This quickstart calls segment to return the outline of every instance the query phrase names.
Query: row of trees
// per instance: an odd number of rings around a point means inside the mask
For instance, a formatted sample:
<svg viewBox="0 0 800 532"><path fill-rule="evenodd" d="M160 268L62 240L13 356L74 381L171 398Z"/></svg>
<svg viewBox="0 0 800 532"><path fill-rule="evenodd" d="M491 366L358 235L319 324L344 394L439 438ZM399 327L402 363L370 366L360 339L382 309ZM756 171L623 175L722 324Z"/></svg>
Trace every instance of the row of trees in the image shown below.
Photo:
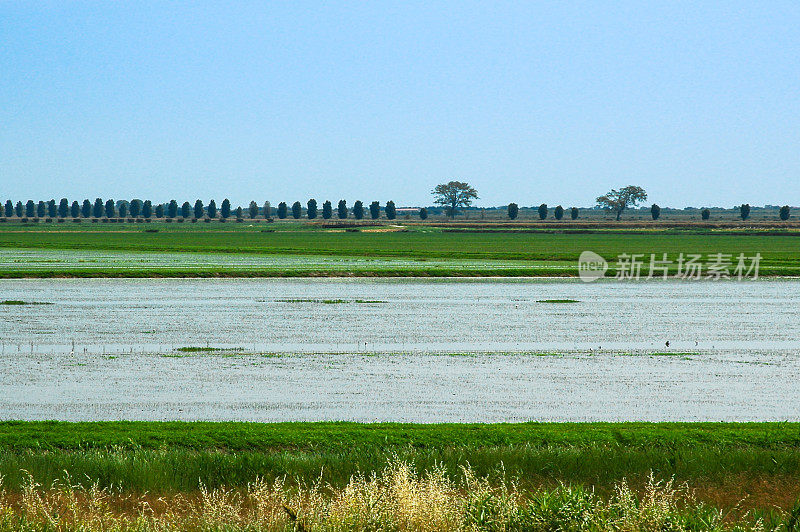
<svg viewBox="0 0 800 532"><path fill-rule="evenodd" d="M356 201L350 209L347 205L346 200L339 200L336 209L336 218L341 219L347 219L351 214L356 220L364 219L368 214L371 219L379 219L381 211L381 207L378 201L372 201L366 210L363 201ZM322 204L321 213L316 199L309 199L306 205L306 215L308 219L315 219L321 216L322 219L331 219L334 215L333 205L330 201L326 201ZM303 214L303 208L300 202L296 201L289 207L286 202L279 203L276 216L280 219L286 219L290 214L293 219L300 219ZM392 220L396 218L397 212L394 201L388 201L383 209L387 219ZM424 217L428 217L426 212Z"/></svg>
<svg viewBox="0 0 800 532"><path fill-rule="evenodd" d="M518 218L519 208L515 202L508 205L507 210L508 217L513 220ZM549 209L548 205L543 203L537 208L537 212L539 219L543 220L547 218L549 213ZM565 210L560 204L553 209L553 217L558 220L562 220L565 214ZM579 209L576 207L571 207L569 211L569 215L572 220L578 219L579 214Z"/></svg>
<svg viewBox="0 0 800 532"><path fill-rule="evenodd" d="M173 200L166 204L158 204L154 206L150 200L115 201L110 199L105 201L98 197L93 203L87 199L80 203L76 200L71 203L64 197L57 205L55 200L34 202L30 199L23 205L21 200L14 205L11 200L7 200L4 205L0 204L0 215L21 217L80 218L128 218L152 218L175 218L179 216L188 218L193 215L197 218L203 217L206 213L212 218L217 216L217 204L212 199L206 209L201 200L197 200L193 207L189 202L185 202L179 207L177 201ZM223 202L219 211L221 217L227 218L235 214L239 218L243 217L244 213L241 207L232 212L230 202L226 198ZM249 213L252 218L256 217L259 209L255 202L250 203ZM267 202L264 209L269 210Z"/></svg>
<svg viewBox="0 0 800 532"><path fill-rule="evenodd" d="M779 218L783 221L789 220L790 214L790 206L784 204L779 210ZM742 220L747 220L750 216L750 204L742 204L739 209Z"/></svg>
<svg viewBox="0 0 800 532"><path fill-rule="evenodd" d="M154 206L150 200L115 201L98 198L93 202L87 199L81 203L63 198L57 205L55 200L34 202L30 199L24 204L19 200L15 205L10 199L0 206L0 216L26 218L81 218L140 218L201 218L205 217L226 219L234 216L238 219L244 218L245 210L239 206L233 211L229 200L225 198L218 210L215 200L211 200L207 206L199 199L193 205L185 201L180 207L176 200ZM625 210L648 197L642 188L630 186L618 191L614 190L598 199L598 206L614 212L618 221ZM468 207L477 193L465 183L451 182L440 187L451 187L453 193L450 197L443 196L437 197L437 203L444 206L446 215L453 217L459 208ZM336 218L345 219L351 215L358 220L368 217L374 220L380 218L381 208L380 202L372 201L366 210L362 201L357 201L349 208L345 200L339 200L336 209ZM330 219L334 217L334 210L331 201L324 201L320 212L316 199L309 199L306 205L305 214L308 219ZM282 219L291 218L300 219L303 215L303 205L297 200L289 207L285 201L277 206L277 218ZM398 215L394 201L388 201L383 208L386 219L393 220ZM255 201L251 201L246 212L250 219L258 218L260 208ZM511 202L507 207L507 216L514 221L519 215L519 205ZM543 220L549 216L549 206L542 203L537 209L538 217ZM741 220L747 220L750 216L750 204L742 204L739 208ZM654 203L649 210L653 220L659 220L661 213L661 207ZM556 220L564 219L565 209L559 204L553 210L553 215ZM779 209L779 218L784 221L790 218L790 207L786 205ZM271 218L271 207L269 202L264 202L261 212L264 218ZM569 210L570 219L575 220L579 215L579 209L572 206ZM421 220L429 218L427 208L421 208L418 213ZM701 210L701 218L707 221L710 217L710 209ZM443 188L433 194L446 194Z"/></svg>
<svg viewBox="0 0 800 532"><path fill-rule="evenodd" d="M55 200L34 202L29 199L24 205L20 200L15 204L10 200L0 204L0 216L6 217L49 218L140 218L201 218L205 217L226 219L233 216L240 220L246 215L253 220L259 216L259 206L255 201L251 201L246 211L241 207L232 210L230 200L224 199L219 208L213 199L206 205L199 199L192 205L188 201L179 206L176 200L154 206L150 200L115 201L110 199L104 201L99 197L93 202L87 199L81 203L64 198L57 204ZM357 219L362 219L366 216L363 202L357 200L352 208L348 208L346 200L339 200L336 213L339 219L346 219L350 214ZM309 219L316 219L319 213L316 200L312 199L307 202L306 213ZM396 207L394 201L388 201L383 209L386 217L391 220L396 218ZM380 217L381 207L379 202L373 201L368 208L369 218L376 219ZM321 215L323 219L333 218L333 209L330 200L322 204ZM297 220L302 217L302 205L296 201L291 207L291 216ZM283 219L288 217L288 205L282 201L277 208L277 217ZM272 214L271 204L266 201L260 209L264 218L270 218ZM427 217L427 211L423 208L420 214L423 219Z"/></svg>
<svg viewBox="0 0 800 532"><path fill-rule="evenodd" d="M791 208L787 205L783 205L779 210L779 219L786 222L790 217ZM750 204L742 204L739 208L740 216L742 220L747 220L750 216ZM652 220L659 220L661 213L661 208L657 204L653 204L650 209ZM708 208L701 209L701 216L702 220L709 220L711 212Z"/></svg>

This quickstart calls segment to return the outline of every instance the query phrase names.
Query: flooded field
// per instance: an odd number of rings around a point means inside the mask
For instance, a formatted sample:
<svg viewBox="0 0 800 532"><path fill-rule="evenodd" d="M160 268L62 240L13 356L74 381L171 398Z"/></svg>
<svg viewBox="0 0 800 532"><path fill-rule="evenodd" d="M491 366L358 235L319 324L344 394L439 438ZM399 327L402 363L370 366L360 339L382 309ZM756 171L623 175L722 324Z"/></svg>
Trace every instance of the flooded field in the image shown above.
<svg viewBox="0 0 800 532"><path fill-rule="evenodd" d="M3 248L0 258L0 269L9 272L47 273L71 271L95 272L100 271L123 272L135 270L166 270L197 271L222 268L229 272L245 271L264 272L332 272L345 271L349 272L390 270L391 271L424 269L429 270L465 271L504 268L519 268L546 267L555 270L575 270L575 261L545 261L446 259L383 258L321 255L216 253L196 253L140 252L91 250Z"/></svg>
<svg viewBox="0 0 800 532"><path fill-rule="evenodd" d="M418 421L631 420L800 420L800 281L600 283L557 280L366 280L362 279L154 280L0 280L0 301L19 301L27 304L0 305L0 416L4 419L177 419Z"/></svg>

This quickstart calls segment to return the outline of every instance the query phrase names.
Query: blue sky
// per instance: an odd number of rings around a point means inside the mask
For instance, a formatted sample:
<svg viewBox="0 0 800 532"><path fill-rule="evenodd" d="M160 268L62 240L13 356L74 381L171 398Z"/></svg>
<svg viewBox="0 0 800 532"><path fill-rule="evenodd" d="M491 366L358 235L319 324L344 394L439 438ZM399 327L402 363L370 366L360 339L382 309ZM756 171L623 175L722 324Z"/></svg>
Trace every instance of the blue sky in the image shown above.
<svg viewBox="0 0 800 532"><path fill-rule="evenodd" d="M0 2L0 196L18 199L149 198L155 201L229 198L235 203L306 200L394 200L400 205L430 204L433 185L453 179L471 182L481 194L479 205L534 204L592 205L595 197L613 187L641 184L661 206L800 203L800 2L430 2L136 2Z"/></svg>

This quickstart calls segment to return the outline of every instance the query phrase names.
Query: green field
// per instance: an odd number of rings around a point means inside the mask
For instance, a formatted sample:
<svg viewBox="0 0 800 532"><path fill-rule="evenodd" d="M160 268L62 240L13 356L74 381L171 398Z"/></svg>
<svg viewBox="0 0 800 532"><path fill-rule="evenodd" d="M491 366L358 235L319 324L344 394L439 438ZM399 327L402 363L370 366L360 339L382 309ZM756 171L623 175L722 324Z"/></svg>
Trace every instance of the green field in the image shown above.
<svg viewBox="0 0 800 532"><path fill-rule="evenodd" d="M612 276L618 255L641 253L647 262L653 252L659 259L664 252L674 261L679 253L709 255L718 253L750 256L761 253L760 275L771 276L800 276L800 231L752 230L669 229L648 231L603 229L569 232L548 230L472 232L420 225L400 228L389 226L359 228L354 232L300 223L260 224L156 224L28 224L6 224L0 227L0 247L6 251L0 270L3 277L212 276L256 277L260 276L369 275L384 276L577 276L577 261L581 251L592 250L610 261ZM34 250L64 251L49 262L30 253ZM99 252L130 253L119 260L96 260ZM87 256L65 253L70 250ZM146 231L156 225L157 232Z"/></svg>
<svg viewBox="0 0 800 532"><path fill-rule="evenodd" d="M273 478L284 476L304 482L320 477L334 485L342 485L355 473L381 470L394 455L424 470L441 463L451 475L457 475L460 467L469 464L479 475L497 475L502 470L529 487L552 486L562 482L606 489L624 478L641 482L652 472L657 476L715 487L761 479L785 488L787 480L795 485L782 498L785 504L800 494L800 423L596 423L452 424L262 423L107 422L85 423L47 422L1 422L0 431L0 473L7 488L18 489L26 471L46 486L67 470L80 483L122 486L129 490L167 492L196 490L201 480L205 486L241 486L258 476Z"/></svg>

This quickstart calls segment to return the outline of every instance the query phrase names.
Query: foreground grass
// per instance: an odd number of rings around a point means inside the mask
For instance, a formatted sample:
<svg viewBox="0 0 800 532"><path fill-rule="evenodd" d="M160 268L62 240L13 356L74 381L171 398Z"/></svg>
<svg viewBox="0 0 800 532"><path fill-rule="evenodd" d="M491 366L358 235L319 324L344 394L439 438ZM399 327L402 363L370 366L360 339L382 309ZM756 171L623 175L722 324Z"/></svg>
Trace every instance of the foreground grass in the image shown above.
<svg viewBox="0 0 800 532"><path fill-rule="evenodd" d="M457 479L452 479L439 467L420 473L407 463L396 460L374 475L356 475L340 488L317 482L307 486L289 487L280 479L270 482L259 478L237 490L202 488L195 497L132 497L94 486L88 489L73 485L69 476L45 489L29 479L20 498L0 496L0 530L418 530L422 531L471 530L634 530L651 531L714 530L794 530L800 510L759 512L729 512L698 502L688 487L650 479L641 490L634 490L624 481L616 484L608 497L580 487L560 487L550 490L522 491L515 482L505 477L492 481L479 477L469 466L462 469Z"/></svg>
<svg viewBox="0 0 800 532"><path fill-rule="evenodd" d="M609 498L624 479L638 493L645 489L651 474L660 479L673 479L696 490L698 500L724 508L764 511L791 509L800 495L800 423L725 424L713 423L643 423L439 425L327 423L186 423L114 422L106 423L0 422L0 472L10 493L21 493L31 481L47 487L64 480L65 471L70 473L71 484L119 491L129 494L197 495L201 486L210 489L242 489L259 479L296 488L316 483L342 490L354 475L380 472L399 459L421 473L437 471L450 482L457 482L466 467L495 486L511 477L524 493L558 489L561 484L580 487Z"/></svg>

